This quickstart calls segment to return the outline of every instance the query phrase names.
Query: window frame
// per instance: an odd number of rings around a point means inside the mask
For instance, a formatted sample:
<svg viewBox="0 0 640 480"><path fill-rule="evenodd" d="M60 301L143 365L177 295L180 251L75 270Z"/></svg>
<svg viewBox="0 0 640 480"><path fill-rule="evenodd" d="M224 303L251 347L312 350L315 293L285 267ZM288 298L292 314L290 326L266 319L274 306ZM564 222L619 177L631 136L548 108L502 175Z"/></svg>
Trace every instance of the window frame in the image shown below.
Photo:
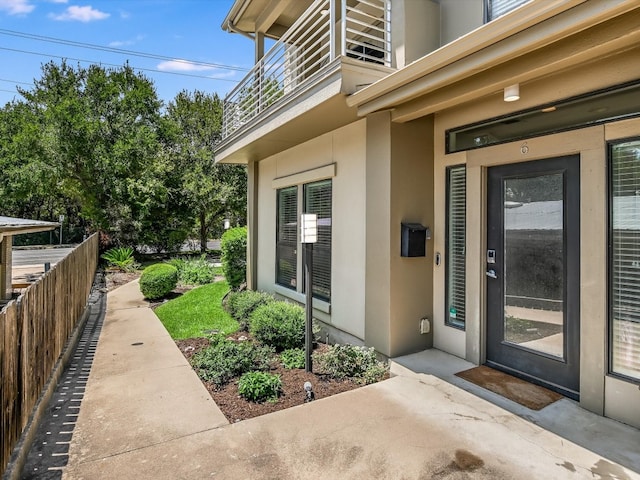
<svg viewBox="0 0 640 480"><path fill-rule="evenodd" d="M607 161L607 210L608 214L607 227L607 245L608 249L607 256L608 281L607 290L607 370L609 375L634 384L640 385L640 372L636 378L614 370L614 280L614 206L613 195L614 191L613 158L613 149L618 145L635 141L640 142L640 135L631 137L612 140L608 141L606 145Z"/></svg>
<svg viewBox="0 0 640 480"><path fill-rule="evenodd" d="M457 323L450 320L450 280L451 276L450 265L452 258L449 238L451 229L450 215L451 211L450 190L451 172L456 169L463 169L465 178L465 196L464 200L465 210L465 217L464 221L465 229L464 239L465 247L465 256L466 254L466 164L451 165L446 167L445 176L445 257L444 261L445 265L445 271L444 275L445 281L444 289L445 293L444 304L444 324L449 327L464 331L466 330L466 260L465 261L463 274L464 280L464 287L463 298L465 302L463 313L465 318Z"/></svg>
<svg viewBox="0 0 640 480"><path fill-rule="evenodd" d="M276 189L276 231L275 254L275 284L288 290L297 291L298 285L298 263L299 239L297 234L294 249L295 260L294 265L294 272L292 279L296 279L296 285L281 283L280 278L280 258L279 253L281 221L280 215L281 211L281 193L287 190L295 190L295 196L296 225L295 230L297 233L298 228L299 193L297 184Z"/></svg>
<svg viewBox="0 0 640 480"><path fill-rule="evenodd" d="M303 304L305 303L304 286L304 270L303 266L304 258L300 236L298 230L300 217L305 207L305 186L325 182L329 182L331 190L330 200L331 204L331 228L333 223L333 194L335 170L335 164L330 164L319 168L279 178L272 180L272 186L276 191L276 232L274 286L275 292ZM295 189L296 193L296 219L297 224L296 231L296 262L295 287L278 282L278 247L280 216L279 201L280 190ZM313 298L314 308L326 313L330 313L331 298L332 266L333 230L331 229L329 260L329 297L314 293ZM314 266L316 261L314 256Z"/></svg>
<svg viewBox="0 0 640 480"><path fill-rule="evenodd" d="M324 183L328 183L329 187L329 208L330 212L329 221L329 234L328 257L329 261L328 270L328 297L317 292L317 288L314 288L313 298L321 300L330 303L331 299L331 276L332 272L331 265L332 243L333 199L333 182L331 178L301 184L303 202L302 203L302 211L298 213L298 217L303 213L318 213L310 210L307 204L308 199L307 197L308 187ZM313 272L314 281L317 276L320 269L316 269L319 257L316 254L320 248L324 248L319 245L324 235L320 225L321 217L318 215L318 242L314 245ZM302 274L302 293L305 293L305 288L306 282L304 268ZM316 287L317 283L315 281L313 287Z"/></svg>

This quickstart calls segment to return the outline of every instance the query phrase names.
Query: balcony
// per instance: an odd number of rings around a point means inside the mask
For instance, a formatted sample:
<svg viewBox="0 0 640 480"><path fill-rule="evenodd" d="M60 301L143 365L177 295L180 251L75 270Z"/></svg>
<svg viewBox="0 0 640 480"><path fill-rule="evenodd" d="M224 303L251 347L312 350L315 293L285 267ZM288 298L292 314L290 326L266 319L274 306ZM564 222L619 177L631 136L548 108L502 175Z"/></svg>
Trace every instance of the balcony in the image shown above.
<svg viewBox="0 0 640 480"><path fill-rule="evenodd" d="M222 143L227 143L234 137L255 125L259 121L281 109L294 100L300 102L300 95L327 79L345 64L357 73L358 81L371 82L391 72L391 25L390 0L316 0L272 47L247 75L225 98L222 131ZM349 84L354 90L355 80ZM365 74L371 70L370 78Z"/></svg>

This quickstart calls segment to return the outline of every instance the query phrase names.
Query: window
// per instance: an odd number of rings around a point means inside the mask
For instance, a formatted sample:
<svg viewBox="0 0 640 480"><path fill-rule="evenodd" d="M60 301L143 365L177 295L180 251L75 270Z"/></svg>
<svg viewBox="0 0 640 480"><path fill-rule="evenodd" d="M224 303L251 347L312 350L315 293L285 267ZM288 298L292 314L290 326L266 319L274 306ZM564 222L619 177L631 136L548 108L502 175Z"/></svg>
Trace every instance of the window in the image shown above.
<svg viewBox="0 0 640 480"><path fill-rule="evenodd" d="M486 8L487 10L487 21L495 20L497 18L507 13L521 5L525 3L530 0L487 0Z"/></svg>
<svg viewBox="0 0 640 480"><path fill-rule="evenodd" d="M276 282L281 285L295 290L297 283L297 240L298 232L297 193L297 186L293 186L278 190L277 195L277 230L276 253Z"/></svg>
<svg viewBox="0 0 640 480"><path fill-rule="evenodd" d="M316 213L318 220L318 239L313 248L313 296L326 301L330 301L331 291L331 259L332 215L332 180L328 179L299 186L291 186L277 190L277 230L276 253L276 283L283 286L299 292L304 293L304 278L298 278L298 271L303 272L302 268L298 269L298 261L302 262L302 254L299 259L297 254L299 237L298 220L302 213ZM298 195L302 195L299 202Z"/></svg>
<svg viewBox="0 0 640 480"><path fill-rule="evenodd" d="M445 324L456 328L465 329L465 287L466 219L466 167L462 165L447 168L446 175L446 260L445 279L446 285Z"/></svg>
<svg viewBox="0 0 640 480"><path fill-rule="evenodd" d="M609 222L610 242L610 323L609 327L610 359L610 372L640 381L640 139L610 145L609 151L610 173L610 218Z"/></svg>
<svg viewBox="0 0 640 480"><path fill-rule="evenodd" d="M305 213L313 213L317 214L318 226L318 238L316 243L313 248L313 296L329 301L331 290L331 232L332 214L331 216L332 204L331 200L332 194L332 183L330 179L318 182L312 183L304 185L304 205Z"/></svg>

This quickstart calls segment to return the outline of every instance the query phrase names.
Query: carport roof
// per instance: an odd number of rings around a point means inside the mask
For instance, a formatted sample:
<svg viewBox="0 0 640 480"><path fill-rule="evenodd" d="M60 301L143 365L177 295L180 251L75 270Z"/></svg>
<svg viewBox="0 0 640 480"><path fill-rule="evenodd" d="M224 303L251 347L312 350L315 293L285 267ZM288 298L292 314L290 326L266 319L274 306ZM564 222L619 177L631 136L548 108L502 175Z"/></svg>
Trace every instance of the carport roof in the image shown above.
<svg viewBox="0 0 640 480"><path fill-rule="evenodd" d="M60 224L56 222L51 222L36 220L17 218L12 217L0 216L0 239L6 235L12 235L30 233L52 230L58 227Z"/></svg>

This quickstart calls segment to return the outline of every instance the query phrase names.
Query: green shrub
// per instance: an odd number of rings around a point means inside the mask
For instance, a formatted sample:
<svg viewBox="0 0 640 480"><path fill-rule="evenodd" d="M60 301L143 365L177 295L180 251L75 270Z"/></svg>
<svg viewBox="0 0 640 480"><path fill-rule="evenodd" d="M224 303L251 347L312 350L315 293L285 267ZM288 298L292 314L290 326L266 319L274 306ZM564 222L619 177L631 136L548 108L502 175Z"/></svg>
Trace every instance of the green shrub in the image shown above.
<svg viewBox="0 0 640 480"><path fill-rule="evenodd" d="M140 278L140 289L146 299L156 299L164 297L176 287L178 279L178 271L174 266L164 263L150 265L145 268Z"/></svg>
<svg viewBox="0 0 640 480"><path fill-rule="evenodd" d="M304 347L305 334L305 313L303 308L297 305L291 303L280 301L274 301L258 307L252 314L250 320L250 332L255 338L264 343L272 346L278 351L293 348L300 348Z"/></svg>
<svg viewBox="0 0 640 480"><path fill-rule="evenodd" d="M246 280L246 260L247 238L247 227L238 227L231 229L224 233L221 239L221 244L223 271L226 279L232 289L238 289Z"/></svg>
<svg viewBox="0 0 640 480"><path fill-rule="evenodd" d="M108 266L125 272L129 272L137 269L139 266L135 261L133 254L133 248L129 247L119 247L115 248L111 248L100 256L108 262Z"/></svg>
<svg viewBox="0 0 640 480"><path fill-rule="evenodd" d="M211 336L211 345L193 356L191 361L198 374L203 380L211 382L218 386L222 386L231 379L249 371L262 370L268 369L275 353L273 348L254 344L250 341L237 342L227 339L222 335Z"/></svg>
<svg viewBox="0 0 640 480"><path fill-rule="evenodd" d="M232 292L228 295L226 304L227 310L232 317L239 322L241 330L249 331L250 320L250 316L258 307L276 301L273 296L265 292L246 290L239 292Z"/></svg>
<svg viewBox="0 0 640 480"><path fill-rule="evenodd" d="M288 369L298 369L305 368L305 350L301 348L294 348L285 350L281 354L281 361L284 367Z"/></svg>
<svg viewBox="0 0 640 480"><path fill-rule="evenodd" d="M216 270L214 266L209 263L206 258L206 255L202 255L201 257L196 259L184 258L173 258L167 262L178 269L178 279L181 284L188 285L203 285L213 283L215 279Z"/></svg>
<svg viewBox="0 0 640 480"><path fill-rule="evenodd" d="M349 345L341 345L337 344L332 346L324 353L313 353L314 370L318 373L325 374L338 379L351 378L360 383L367 384L374 383L381 380L387 372L387 365L377 360L374 348L361 347Z"/></svg>
<svg viewBox="0 0 640 480"><path fill-rule="evenodd" d="M238 382L238 390L241 396L250 401L256 402L275 401L282 391L282 384L280 376L264 372L249 372L242 375Z"/></svg>

